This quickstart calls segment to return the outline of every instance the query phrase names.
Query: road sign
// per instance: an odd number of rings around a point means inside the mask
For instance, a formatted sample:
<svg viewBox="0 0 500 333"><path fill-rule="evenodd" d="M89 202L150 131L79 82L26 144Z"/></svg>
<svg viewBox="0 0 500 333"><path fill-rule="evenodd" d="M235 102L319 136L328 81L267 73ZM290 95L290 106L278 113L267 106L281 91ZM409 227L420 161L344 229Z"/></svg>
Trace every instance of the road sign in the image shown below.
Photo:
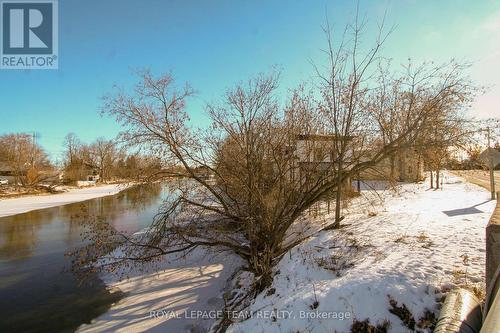
<svg viewBox="0 0 500 333"><path fill-rule="evenodd" d="M490 166L492 163L494 168L495 167L499 164L500 164L500 152L493 148L488 148L482 152L479 157L487 166Z"/></svg>

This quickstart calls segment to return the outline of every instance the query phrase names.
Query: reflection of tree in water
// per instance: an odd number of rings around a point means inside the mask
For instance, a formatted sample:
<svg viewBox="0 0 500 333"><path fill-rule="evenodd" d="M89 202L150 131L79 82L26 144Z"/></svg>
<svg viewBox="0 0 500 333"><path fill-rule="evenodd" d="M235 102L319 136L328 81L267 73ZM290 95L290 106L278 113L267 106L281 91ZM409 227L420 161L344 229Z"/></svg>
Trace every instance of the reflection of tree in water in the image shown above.
<svg viewBox="0 0 500 333"><path fill-rule="evenodd" d="M51 209L30 212L7 217L0 218L0 257L2 260L13 259L23 259L31 256L36 246L38 239L38 233L41 227L52 222L55 216L58 212L57 208Z"/></svg>
<svg viewBox="0 0 500 333"><path fill-rule="evenodd" d="M159 197L162 193L164 186L160 183L156 183L152 184L148 184L142 185L137 186L130 190L126 191L120 193L119 197L123 197L124 202L125 206L131 209L136 210L140 210L150 206L157 202Z"/></svg>
<svg viewBox="0 0 500 333"><path fill-rule="evenodd" d="M152 224L153 219L168 193L168 189L166 185L160 183L137 186L117 195L87 202L81 206L79 214L74 214L73 221L77 226L85 226L82 233L83 244L76 249L67 252L67 256L72 257L72 268L83 281L96 272L94 269L88 270L85 265L81 265L82 261L92 260L95 252L102 251L109 254L120 244L123 239L120 234L130 235L139 230Z"/></svg>
<svg viewBox="0 0 500 333"><path fill-rule="evenodd" d="M82 322L88 322L93 318L106 311L108 306L122 297L120 293L110 293L105 287L94 272L88 270L84 273L89 280L81 281L67 271L71 268L71 258L64 257L63 253L89 244L83 235L94 224L93 217L97 226L134 227L126 224L132 221L149 222L161 203L162 187L160 183L152 186L139 186L124 191L120 194L12 216L0 218L0 279L2 283L2 296L13 297L15 301L6 300L2 306L2 320L0 320L0 331L6 331L3 327L16 327L20 331L28 331L34 327L38 327L38 331L72 331ZM95 244L90 244L91 249L95 248ZM143 226L135 224L136 229Z"/></svg>
<svg viewBox="0 0 500 333"><path fill-rule="evenodd" d="M65 241L67 245L71 245L79 243L81 240L81 232L83 228L83 219L81 218L82 212L85 212L86 203L76 203L71 205L61 206L61 214L65 221L67 221L67 231Z"/></svg>
<svg viewBox="0 0 500 333"><path fill-rule="evenodd" d="M130 225L124 222L130 222L137 218L143 219L145 216L136 216L140 213L154 207L151 214L152 215L156 214L156 206L161 205L161 199L166 190L166 186L160 183L155 184L137 185L130 189L123 191L116 195L105 197L90 201L81 204L77 212L73 212L70 219L70 226L73 228L79 228L83 225L90 228L97 222L102 223L107 223L114 227L131 232L137 231L137 227L146 221L136 221ZM146 222L152 222L152 216L150 221Z"/></svg>
<svg viewBox="0 0 500 333"><path fill-rule="evenodd" d="M78 245L81 241L81 233L90 216L97 217L100 221L110 223L114 225L120 225L121 219L127 211L136 211L144 209L153 205L160 200L163 188L161 184L136 186L117 195L100 198L81 203L77 203L46 209L0 218L0 259L4 260L11 259L23 259L32 256L38 241L40 229L44 226L56 222L61 224L59 232L63 235L64 241L69 245Z"/></svg>
<svg viewBox="0 0 500 333"><path fill-rule="evenodd" d="M127 210L132 210L136 211L144 209L156 203L163 190L163 185L159 183L156 184L142 185L133 186L133 188L123 191L116 195L105 197L90 201L85 203L88 214L99 216L104 219L111 220L115 218L119 214Z"/></svg>

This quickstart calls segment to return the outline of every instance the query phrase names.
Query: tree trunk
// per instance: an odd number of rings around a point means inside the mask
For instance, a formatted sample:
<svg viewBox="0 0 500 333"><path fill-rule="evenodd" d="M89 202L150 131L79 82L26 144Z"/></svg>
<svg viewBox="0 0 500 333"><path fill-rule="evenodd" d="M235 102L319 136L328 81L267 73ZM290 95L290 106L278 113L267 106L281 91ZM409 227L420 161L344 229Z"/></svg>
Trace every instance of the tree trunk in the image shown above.
<svg viewBox="0 0 500 333"><path fill-rule="evenodd" d="M342 167L342 163L340 159L338 165L337 185L335 211L335 228L337 228L340 226L341 216L340 217L341 211L341 197L342 185L341 181L342 177L341 173Z"/></svg>
<svg viewBox="0 0 500 333"><path fill-rule="evenodd" d="M336 226L338 227L340 223L341 205L341 189L340 187L337 191L336 196L335 216L335 218Z"/></svg>
<svg viewBox="0 0 500 333"><path fill-rule="evenodd" d="M272 261L273 257L272 252L268 246L264 245L264 248L260 251L255 252L250 261L250 267L252 267L257 279L255 286L257 293L259 293L270 286L273 281L272 267L273 267Z"/></svg>
<svg viewBox="0 0 500 333"><path fill-rule="evenodd" d="M436 170L436 189L439 189L440 188L439 181L440 176L439 174L439 170Z"/></svg>
<svg viewBox="0 0 500 333"><path fill-rule="evenodd" d="M434 187L433 180L434 182L433 177L433 172L431 169L430 174L430 187L431 189Z"/></svg>
<svg viewBox="0 0 500 333"><path fill-rule="evenodd" d="M395 158L394 154L391 154L390 157L390 179L393 180L395 179Z"/></svg>

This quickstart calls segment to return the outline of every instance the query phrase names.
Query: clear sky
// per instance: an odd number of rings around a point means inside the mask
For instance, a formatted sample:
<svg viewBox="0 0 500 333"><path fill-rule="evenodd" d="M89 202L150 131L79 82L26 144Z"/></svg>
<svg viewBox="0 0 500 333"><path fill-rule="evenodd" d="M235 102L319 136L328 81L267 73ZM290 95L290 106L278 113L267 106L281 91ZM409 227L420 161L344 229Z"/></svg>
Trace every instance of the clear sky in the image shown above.
<svg viewBox="0 0 500 333"><path fill-rule="evenodd" d="M321 25L325 19L325 10L334 27L340 28L354 16L355 1L326 0L318 1L290 0L246 1L240 0L177 0L173 1L147 0L59 0L59 70L0 70L0 134L12 132L37 132L41 143L53 157L58 157L62 149L62 141L67 132L74 132L84 141L89 142L100 136L113 138L120 130L113 120L99 117L100 97L111 90L112 84L129 85L137 79L131 73L133 69L148 67L156 74L171 70L179 82L187 81L199 92L188 108L195 122L202 124L206 119L203 114L203 105L221 95L227 87L277 65L282 69L281 84L283 92L312 77L313 71L309 60L319 61L319 49L325 45ZM372 30L387 10L387 25L397 27L384 47L383 53L398 63L405 62L410 57L416 61L429 60L440 62L453 58L474 61L470 74L480 84L491 86L490 91L476 102L472 111L476 117L500 117L500 0L400 0L360 1L360 12L369 19L367 37L373 36Z"/></svg>

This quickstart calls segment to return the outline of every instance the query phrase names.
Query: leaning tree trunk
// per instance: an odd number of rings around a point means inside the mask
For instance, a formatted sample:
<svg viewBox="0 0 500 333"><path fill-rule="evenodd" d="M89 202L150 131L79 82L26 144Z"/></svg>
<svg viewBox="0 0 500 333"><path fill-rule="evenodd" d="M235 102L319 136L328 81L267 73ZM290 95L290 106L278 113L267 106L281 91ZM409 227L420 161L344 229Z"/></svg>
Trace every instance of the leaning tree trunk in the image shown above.
<svg viewBox="0 0 500 333"><path fill-rule="evenodd" d="M273 267L273 252L266 243L260 251L255 251L250 259L250 266L254 273L257 278L255 285L255 289L256 293L259 293L270 286L272 285L273 279L272 269Z"/></svg>

